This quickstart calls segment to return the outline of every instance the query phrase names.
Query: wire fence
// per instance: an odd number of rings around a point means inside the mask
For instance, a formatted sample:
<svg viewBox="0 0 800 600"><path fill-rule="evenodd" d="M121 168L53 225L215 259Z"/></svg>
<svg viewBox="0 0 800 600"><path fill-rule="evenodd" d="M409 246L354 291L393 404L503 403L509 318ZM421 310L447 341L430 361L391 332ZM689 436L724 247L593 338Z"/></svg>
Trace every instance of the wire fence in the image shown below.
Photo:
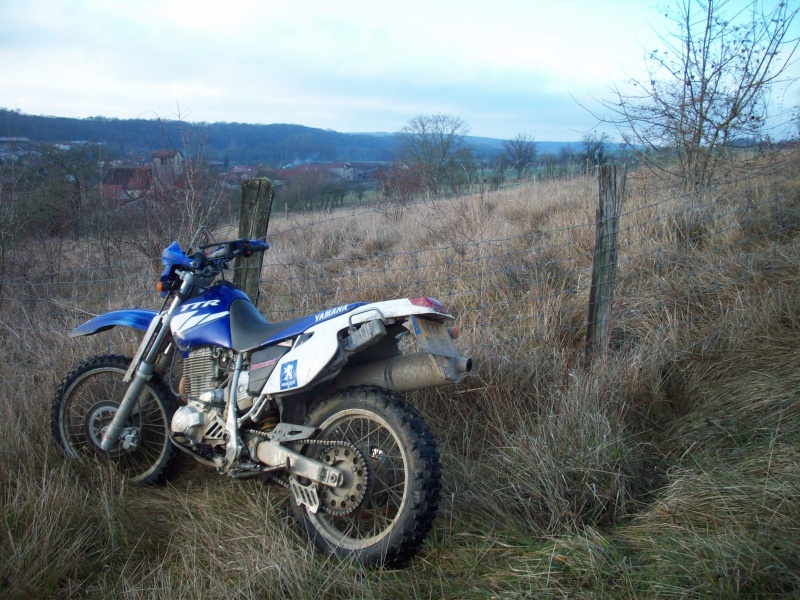
<svg viewBox="0 0 800 600"><path fill-rule="evenodd" d="M300 217L275 216L270 226L270 249L261 270L261 309L271 321L280 321L352 301L370 301L423 294L440 299L481 342L485 352L515 353L519 348L554 348L566 352L583 352L596 226L594 214L595 179L589 177L573 177L568 180L529 183L512 191L482 192L441 201L399 206L382 206ZM764 309L764 302L782 303L800 292L800 187L796 162L783 162L771 169L733 178L697 193L673 194L632 177L619 219L615 300L609 335L613 347L640 342L654 333L687 329L703 339L705 324ZM120 308L160 306L154 285L161 267L158 259L111 260L89 239L68 239L57 242L40 240L30 249L31 260L4 264L0 300L0 340L23 372L29 364L23 357L38 344L60 346L70 330L93 315ZM557 186L568 186L580 196L565 203L542 204L541 193L557 199Z"/></svg>

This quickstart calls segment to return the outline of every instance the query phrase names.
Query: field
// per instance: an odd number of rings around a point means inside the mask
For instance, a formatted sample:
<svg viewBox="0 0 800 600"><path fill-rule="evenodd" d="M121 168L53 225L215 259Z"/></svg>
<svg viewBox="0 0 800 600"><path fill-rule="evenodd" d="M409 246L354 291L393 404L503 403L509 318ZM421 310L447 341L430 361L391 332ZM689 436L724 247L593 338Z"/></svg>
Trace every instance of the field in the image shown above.
<svg viewBox="0 0 800 600"><path fill-rule="evenodd" d="M444 470L441 510L422 554L401 570L368 570L316 553L289 523L284 490L277 486L222 478L186 457L165 487L136 487L111 474L68 463L54 445L49 432L50 401L62 375L86 355L103 352L131 352L135 340L120 331L76 342L65 335L90 314L130 306L157 306L152 288L158 264L100 244L91 232L57 241L40 239L7 266L0 296L0 335L5 358L0 369L0 591L2 598L633 598L798 597L800 589L800 154L788 152L756 163L731 164L724 182L690 196L640 170L630 171L620 226L615 304L609 351L587 362L584 349L595 227L596 179L589 177L544 181L448 199L299 216L276 215L271 225L258 306L274 321L347 302L426 294L440 299L458 319L461 351L475 359L476 371L459 386L409 394L409 400L424 412L440 443Z"/></svg>

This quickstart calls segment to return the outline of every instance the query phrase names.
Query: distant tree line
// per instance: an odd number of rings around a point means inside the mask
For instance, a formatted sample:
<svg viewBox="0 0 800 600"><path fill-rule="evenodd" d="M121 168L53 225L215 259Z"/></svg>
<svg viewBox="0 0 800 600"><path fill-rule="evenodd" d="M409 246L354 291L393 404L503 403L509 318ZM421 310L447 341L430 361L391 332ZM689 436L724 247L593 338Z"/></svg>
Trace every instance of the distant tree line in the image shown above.
<svg viewBox="0 0 800 600"><path fill-rule="evenodd" d="M342 205L349 190L348 183L340 178L332 177L330 172L323 168L300 168L292 171L289 176L282 175L280 180L281 186L276 190L275 199L279 206L287 210L296 211L329 210Z"/></svg>
<svg viewBox="0 0 800 600"><path fill-rule="evenodd" d="M402 203L421 196L431 197L497 188L506 183L541 176L550 177L605 164L614 153L615 147L607 134L592 133L585 135L580 144L563 144L558 153L539 153L537 143L532 135L523 133L502 142L502 149L493 153L481 153L470 142L468 124L457 116L442 114L421 114L411 118L397 135L397 156L392 166L379 174L380 191L387 200Z"/></svg>
<svg viewBox="0 0 800 600"><path fill-rule="evenodd" d="M283 165L299 160L331 161L336 160L391 161L395 153L395 139L390 135L349 134L297 125L281 124L262 125L235 123L190 123L173 120L119 119L96 117L81 119L27 115L16 111L0 109L0 137L25 137L35 142L56 142L83 141L103 145L107 153L112 156L147 157L154 148L173 147L186 151L181 141L188 136L201 140L205 159L231 163L263 163Z"/></svg>
<svg viewBox="0 0 800 600"><path fill-rule="evenodd" d="M29 115L16 111L0 109L0 137L26 137L36 144L79 141L101 146L105 158L126 160L132 162L146 162L156 148L179 148L187 158L217 161L226 169L235 164L261 164L279 168L292 164L310 161L355 161L391 163L399 158L398 136L391 134L348 134L296 125L280 124L261 125L238 123L190 123L176 120L142 119L119 119L100 117L81 119ZM504 140L464 137L473 160L485 166L494 165L506 151ZM550 153L553 163L565 163L576 150L577 144L543 142L544 147L557 149ZM521 157L517 155L508 165L512 165Z"/></svg>

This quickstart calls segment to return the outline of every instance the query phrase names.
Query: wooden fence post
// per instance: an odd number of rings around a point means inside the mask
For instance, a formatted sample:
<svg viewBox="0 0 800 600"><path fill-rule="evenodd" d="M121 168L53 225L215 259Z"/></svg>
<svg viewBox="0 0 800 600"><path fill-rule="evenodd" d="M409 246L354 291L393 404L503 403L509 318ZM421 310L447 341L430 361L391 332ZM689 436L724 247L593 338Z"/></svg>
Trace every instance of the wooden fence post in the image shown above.
<svg viewBox="0 0 800 600"><path fill-rule="evenodd" d="M625 185L626 174L624 170L618 183L616 166L604 165L599 168L598 177L598 200L596 212L596 238L587 322L586 357L589 362L596 353L605 353L609 344L611 325L611 317L616 279L617 257L617 244L619 225L619 217Z"/></svg>
<svg viewBox="0 0 800 600"><path fill-rule="evenodd" d="M239 237L249 239L265 239L269 222L274 194L274 187L272 181L266 178L247 179L241 183L242 200L240 214ZM235 285L244 291L256 307L258 301L260 276L264 253L260 251L249 258L238 257L235 261L234 266L233 281Z"/></svg>

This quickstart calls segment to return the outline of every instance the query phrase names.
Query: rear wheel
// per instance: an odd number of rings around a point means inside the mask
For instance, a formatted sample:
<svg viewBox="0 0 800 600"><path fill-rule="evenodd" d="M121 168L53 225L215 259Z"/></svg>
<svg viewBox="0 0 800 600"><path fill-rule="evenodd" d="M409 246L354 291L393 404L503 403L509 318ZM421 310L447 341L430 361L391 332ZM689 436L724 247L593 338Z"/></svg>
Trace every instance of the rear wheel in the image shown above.
<svg viewBox="0 0 800 600"><path fill-rule="evenodd" d="M84 462L98 459L112 463L119 472L137 483L154 483L162 481L168 467L173 460L175 451L169 438L169 424L177 406L174 396L162 381L156 377L146 383L123 429L123 440L115 450L106 453L100 446L104 434L118 408L128 386L122 380L132 359L117 355L100 355L81 362L67 375L59 387L53 402L51 424L54 437L59 446L70 456Z"/></svg>
<svg viewBox="0 0 800 600"><path fill-rule="evenodd" d="M353 557L363 564L393 565L407 560L418 552L431 527L437 510L440 487L441 468L434 438L419 413L396 394L380 388L363 387L349 389L336 393L316 406L307 417L306 424L321 429L313 445L306 446L306 455L332 465L345 472L345 481L339 489L320 485L320 509L313 513L291 501L293 515L318 548L345 557ZM326 446L325 441L345 443L347 447ZM347 456L347 448L358 449L357 455ZM334 456L345 456L338 460Z"/></svg>

